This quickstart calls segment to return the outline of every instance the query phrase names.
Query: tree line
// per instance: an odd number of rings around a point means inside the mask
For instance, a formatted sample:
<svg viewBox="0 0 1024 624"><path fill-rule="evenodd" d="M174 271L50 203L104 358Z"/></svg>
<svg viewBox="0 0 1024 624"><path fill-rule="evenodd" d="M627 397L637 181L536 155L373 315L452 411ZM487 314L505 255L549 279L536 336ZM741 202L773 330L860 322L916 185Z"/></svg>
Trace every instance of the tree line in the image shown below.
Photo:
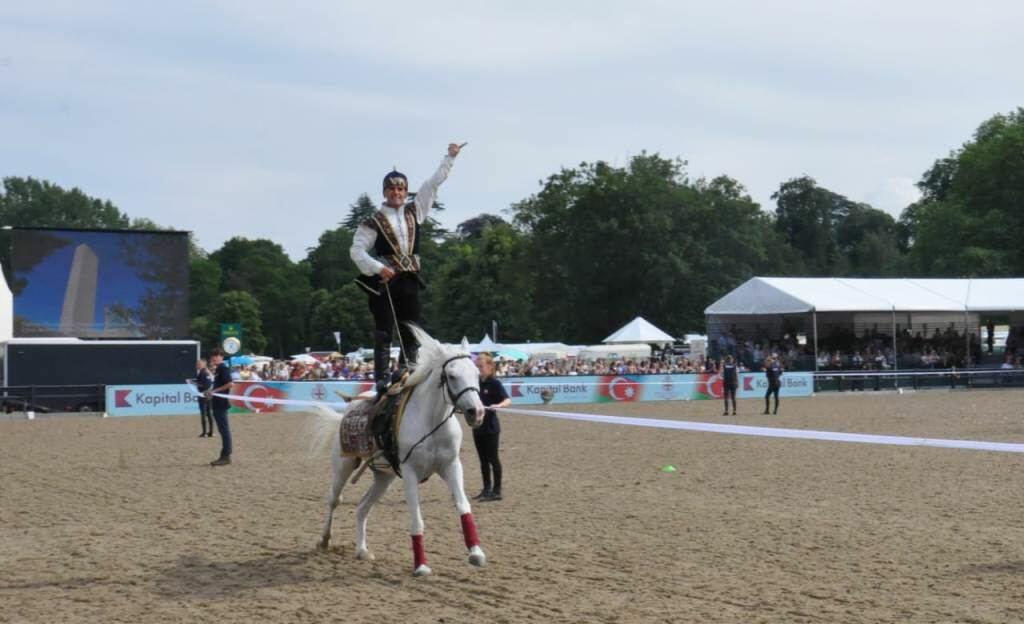
<svg viewBox="0 0 1024 624"><path fill-rule="evenodd" d="M600 161L562 169L542 182L539 191L497 214L483 213L446 232L435 220L425 224L421 242L425 281L424 326L442 340L478 339L497 320L501 341L596 342L638 314L674 335L703 330L703 308L752 276L945 277L1024 276L1024 107L986 120L960 148L937 160L919 179L920 200L906 207L899 218L824 187L805 174L782 182L772 198L774 209L764 210L733 177L690 178L685 161L642 152L622 168ZM192 335L208 346L216 343L221 322L243 322L247 350L281 357L306 349L335 349L334 332L341 332L343 350L372 344L372 324L364 294L352 282L358 273L348 254L355 229L379 204L364 193L355 198L344 221L323 232L301 261L294 261L272 240L235 237L211 253L191 245L189 297ZM4 225L151 229L160 227L147 219L131 219L112 204L32 178L7 177L0 200L0 220Z"/></svg>

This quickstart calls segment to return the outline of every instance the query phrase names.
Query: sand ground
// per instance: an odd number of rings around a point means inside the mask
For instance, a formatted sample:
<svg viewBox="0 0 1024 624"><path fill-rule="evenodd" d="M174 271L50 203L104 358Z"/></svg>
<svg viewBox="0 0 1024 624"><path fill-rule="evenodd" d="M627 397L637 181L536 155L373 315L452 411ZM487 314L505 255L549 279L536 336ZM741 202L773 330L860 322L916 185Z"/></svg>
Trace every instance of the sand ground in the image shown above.
<svg viewBox="0 0 1024 624"><path fill-rule="evenodd" d="M218 470L210 467L220 441L197 438L199 417L108 419L92 417L0 422L0 622L567 622L1024 622L1024 455L756 438L645 429L505 415L502 450L506 500L473 507L490 565L482 570L468 566L456 515L443 483L435 477L422 487L428 552L435 577L412 579L406 511L400 487L393 487L371 517L370 542L377 561L357 562L352 553L354 505L369 481L351 487L335 519L336 550L316 552L329 473L328 457L309 457L302 435L305 414L232 416L236 442L235 464ZM761 416L758 401L741 402L741 416L722 418L717 402L580 405L576 411L900 435L1024 442L1024 391L970 391L895 395L823 396L785 401L780 417ZM463 455L470 495L479 489L478 465L468 435ZM676 474L659 471L667 463L678 467Z"/></svg>

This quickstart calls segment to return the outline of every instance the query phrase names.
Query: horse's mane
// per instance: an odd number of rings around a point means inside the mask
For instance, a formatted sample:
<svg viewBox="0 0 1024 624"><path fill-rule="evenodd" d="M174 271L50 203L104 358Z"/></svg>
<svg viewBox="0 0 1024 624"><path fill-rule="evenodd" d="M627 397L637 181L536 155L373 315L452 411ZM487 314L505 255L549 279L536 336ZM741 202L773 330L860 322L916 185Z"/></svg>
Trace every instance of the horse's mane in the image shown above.
<svg viewBox="0 0 1024 624"><path fill-rule="evenodd" d="M448 358L465 353L461 348L444 345L432 337L417 325L410 323L408 325L419 345L418 357L415 367L406 382L406 386L416 386L429 376L430 372L443 364Z"/></svg>

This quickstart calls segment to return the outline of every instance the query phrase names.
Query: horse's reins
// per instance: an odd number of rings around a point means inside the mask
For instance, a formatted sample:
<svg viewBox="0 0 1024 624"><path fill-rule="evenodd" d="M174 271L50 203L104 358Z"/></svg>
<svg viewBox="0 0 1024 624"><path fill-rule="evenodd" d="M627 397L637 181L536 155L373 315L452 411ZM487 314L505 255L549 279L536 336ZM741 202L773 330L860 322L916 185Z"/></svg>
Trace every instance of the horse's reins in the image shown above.
<svg viewBox="0 0 1024 624"><path fill-rule="evenodd" d="M408 366L408 355L404 346L401 329L399 325L390 290L389 281L385 281L384 284L396 332L400 345L400 351Z"/></svg>
<svg viewBox="0 0 1024 624"><path fill-rule="evenodd" d="M479 395L479 389L469 384L455 395L452 390L448 382L448 378L445 370L448 364L459 359L472 359L469 355L463 354L452 357L445 361L441 368L441 380L439 386L445 388L447 397L450 401L452 408L448 415L430 431L426 434L412 446L401 461L400 465L406 463L414 450L423 442L435 433L458 411L457 404L458 399L464 394L470 391L476 391Z"/></svg>
<svg viewBox="0 0 1024 624"><path fill-rule="evenodd" d="M392 297L390 290L390 280L385 280L384 284L395 328L400 345L400 351L402 356L408 365L408 354L405 348ZM391 248L398 260L399 268L408 270L409 266L403 259L410 258L406 254L402 254L400 248L395 246L395 242L385 235L385 240ZM409 245L410 251L414 248L416 239L415 230L412 230ZM376 214L371 217L377 224L378 228L381 232L385 231Z"/></svg>

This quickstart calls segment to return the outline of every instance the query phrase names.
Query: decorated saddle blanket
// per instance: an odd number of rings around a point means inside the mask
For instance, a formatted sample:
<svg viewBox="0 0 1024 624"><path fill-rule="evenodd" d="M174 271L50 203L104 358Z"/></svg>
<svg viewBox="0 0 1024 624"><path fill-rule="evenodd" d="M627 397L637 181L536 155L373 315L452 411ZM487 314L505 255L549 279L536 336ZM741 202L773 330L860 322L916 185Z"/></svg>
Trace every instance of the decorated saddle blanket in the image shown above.
<svg viewBox="0 0 1024 624"><path fill-rule="evenodd" d="M395 388L395 392L390 391L379 401L362 401L352 406L342 419L340 427L341 451L342 456L368 458L380 451L396 474L401 475L397 447L398 433L405 409L412 392L412 388Z"/></svg>
<svg viewBox="0 0 1024 624"><path fill-rule="evenodd" d="M377 406L372 401L362 401L357 403L345 413L340 425L341 454L345 457L358 457L365 458L373 455L376 450L376 446L372 429L373 416L375 415Z"/></svg>

